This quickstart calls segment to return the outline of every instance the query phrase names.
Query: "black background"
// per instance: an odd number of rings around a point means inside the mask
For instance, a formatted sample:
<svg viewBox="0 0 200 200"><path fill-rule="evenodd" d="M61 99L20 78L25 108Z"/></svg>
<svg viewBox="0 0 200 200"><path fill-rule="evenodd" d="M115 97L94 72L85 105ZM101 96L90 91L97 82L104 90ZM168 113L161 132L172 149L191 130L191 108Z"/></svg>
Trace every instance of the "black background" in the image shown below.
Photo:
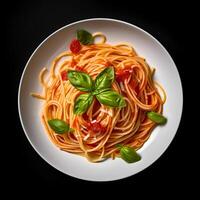
<svg viewBox="0 0 200 200"><path fill-rule="evenodd" d="M12 116L9 115L14 123L9 129L9 135L12 148L8 150L9 159L7 162L7 170L9 170L9 178L16 186L20 181L20 187L28 186L32 183L36 183L33 188L48 186L50 189L55 187L66 188L75 188L77 184L79 188L83 186L96 188L104 186L109 190L109 185L114 185L114 187L129 185L142 196L146 193L150 195L158 188L163 191L165 195L169 195L177 190L181 184L179 191L187 189L192 172L188 172L189 165L185 157L189 157L189 153L183 152L188 142L186 130L189 126L185 122L185 114L187 110L186 104L187 100L187 85L186 74L188 77L188 69L190 62L186 59L189 55L188 51L189 43L188 39L191 35L191 31L186 28L186 24L192 24L190 9L191 7L183 3L176 5L172 2L164 2L156 3L150 2L146 3L142 1L137 3L135 2L121 1L117 2L113 1L83 1L77 0L67 1L39 1L19 1L15 3L8 4L4 9L9 13L6 19L6 33L4 42L6 41L6 50L5 59L7 64L5 68L9 71L9 93L11 101L10 108ZM17 96L19 81L24 67L28 59L37 46L49 35L60 27L75 21L94 17L105 17L119 19L132 23L142 28L159 40L168 51L174 60L176 64L180 74L184 91L184 107L182 119L176 136L170 146L162 156L152 165L143 171L131 177L118 181L103 183L97 183L79 180L63 174L47 164L33 149L26 138L24 134L19 120L17 108Z"/></svg>

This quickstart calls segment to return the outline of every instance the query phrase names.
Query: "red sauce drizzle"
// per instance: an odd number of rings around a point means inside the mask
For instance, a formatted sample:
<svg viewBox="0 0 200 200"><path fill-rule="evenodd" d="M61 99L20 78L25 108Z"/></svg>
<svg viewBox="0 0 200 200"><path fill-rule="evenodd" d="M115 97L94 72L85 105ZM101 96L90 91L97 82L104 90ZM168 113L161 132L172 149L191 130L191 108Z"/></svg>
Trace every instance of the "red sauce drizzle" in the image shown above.
<svg viewBox="0 0 200 200"><path fill-rule="evenodd" d="M85 121L89 121L89 117L85 112L83 115L82 113L82 117L83 117Z"/></svg>

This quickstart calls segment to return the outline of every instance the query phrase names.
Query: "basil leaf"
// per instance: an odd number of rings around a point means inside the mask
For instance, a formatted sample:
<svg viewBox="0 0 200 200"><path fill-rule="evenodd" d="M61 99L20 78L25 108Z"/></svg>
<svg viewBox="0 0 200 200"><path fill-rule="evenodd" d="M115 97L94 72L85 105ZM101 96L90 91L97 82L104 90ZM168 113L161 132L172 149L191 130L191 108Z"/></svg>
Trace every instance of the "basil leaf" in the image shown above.
<svg viewBox="0 0 200 200"><path fill-rule="evenodd" d="M119 146L115 145L120 149L120 154L122 159L126 161L128 163L133 163L138 161L141 160L141 156L136 152L134 148L127 146L119 145L121 146L117 145Z"/></svg>
<svg viewBox="0 0 200 200"><path fill-rule="evenodd" d="M124 99L121 95L114 91L110 90L106 91L105 91L97 95L96 96L96 97L100 103L101 103L108 106L113 107L125 107L126 105L126 103Z"/></svg>
<svg viewBox="0 0 200 200"><path fill-rule="evenodd" d="M109 88L104 88L102 89L97 89L91 92L91 94L96 95L97 95L103 92L107 91L111 91L111 89Z"/></svg>
<svg viewBox="0 0 200 200"><path fill-rule="evenodd" d="M78 30L77 31L77 38L81 43L81 44L85 45L92 44L94 42L94 38L93 38L92 34L85 30L81 29L80 29Z"/></svg>
<svg viewBox="0 0 200 200"><path fill-rule="evenodd" d="M89 93L85 93L87 94L82 94L76 99L74 107L74 113L76 114L80 114L78 115L85 113L89 107L92 103L93 99L93 95Z"/></svg>
<svg viewBox="0 0 200 200"><path fill-rule="evenodd" d="M152 111L151 112L147 112L147 117L154 122L158 123L159 124L163 125L167 122L167 118L166 118L160 114Z"/></svg>
<svg viewBox="0 0 200 200"><path fill-rule="evenodd" d="M74 70L69 70L68 73L68 78L71 84L77 89L81 91L92 91L93 87L93 81L89 75L83 72L78 71Z"/></svg>
<svg viewBox="0 0 200 200"><path fill-rule="evenodd" d="M61 134L68 132L70 130L69 126L65 121L57 119L50 119L52 120L48 120L48 123L52 130L53 129L56 133Z"/></svg>
<svg viewBox="0 0 200 200"><path fill-rule="evenodd" d="M105 88L110 88L112 83L114 80L115 76L114 72L114 68L112 67L108 67L106 68L96 77L95 84L95 89L97 90Z"/></svg>

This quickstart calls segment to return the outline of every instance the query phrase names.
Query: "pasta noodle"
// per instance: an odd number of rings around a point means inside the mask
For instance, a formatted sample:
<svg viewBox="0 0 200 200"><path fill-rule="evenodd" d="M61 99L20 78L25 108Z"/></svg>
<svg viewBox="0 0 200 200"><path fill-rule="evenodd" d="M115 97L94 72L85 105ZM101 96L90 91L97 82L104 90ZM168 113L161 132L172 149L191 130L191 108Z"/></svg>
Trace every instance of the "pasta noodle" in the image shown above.
<svg viewBox="0 0 200 200"><path fill-rule="evenodd" d="M99 37L101 42L82 46L80 51L75 54L70 51L63 52L54 59L49 72L44 67L39 76L39 80L43 89L43 95L32 93L33 96L45 101L41 111L41 120L51 141L59 148L64 151L85 156L90 162L98 162L110 158L114 159L117 156L119 156L119 150L115 144L121 144L130 146L137 150L143 146L150 136L153 129L157 125L146 116L147 111L154 111L158 113L162 113L164 103L166 99L166 95L163 88L152 79L156 69L150 67L147 63L146 60L138 55L131 45L124 43L112 45L106 43L106 36L102 33L98 32L93 34L94 40ZM109 107L98 102L96 97L85 114L78 115L74 114L73 110L75 101L78 96L84 92L77 90L70 82L67 78L63 79L63 72L70 70L75 70L82 71L90 75L94 80L100 72L109 66L113 66L115 71L116 78L112 85L112 89L122 95L126 102L126 106L122 108L114 107ZM48 124L48 119L61 119L67 123L74 131L62 134L57 134ZM99 130L95 131L93 126L98 125Z"/></svg>

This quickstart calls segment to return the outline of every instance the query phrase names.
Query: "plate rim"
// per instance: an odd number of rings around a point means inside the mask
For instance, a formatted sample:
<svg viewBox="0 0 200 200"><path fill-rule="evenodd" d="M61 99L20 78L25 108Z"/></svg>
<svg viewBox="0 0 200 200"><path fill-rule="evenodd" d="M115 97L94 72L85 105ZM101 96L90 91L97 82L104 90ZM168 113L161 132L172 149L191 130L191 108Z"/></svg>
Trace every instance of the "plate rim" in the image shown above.
<svg viewBox="0 0 200 200"><path fill-rule="evenodd" d="M183 112L183 89L182 82L179 71L172 57L166 49L160 42L160 41L153 36L145 30L139 27L138 26L122 20L111 18L104 18L100 17L102 18L88 18L72 22L63 26L60 28L56 30L46 37L35 49L27 61L21 75L18 88L18 95L17 99L18 107L18 112L20 120L21 125L24 133L29 142L33 148L41 158L51 166L57 170L68 176L77 178L77 179L86 181L103 182L109 182L119 180L130 177L143 171L146 169L158 160L166 151L166 150L172 142L180 126ZM174 64L176 72L177 72L179 81L180 81L181 95L180 116L177 127L175 133L172 137L171 141L170 142L165 148L162 152L153 162L137 172L128 176L126 176L119 178L113 178L109 180L100 180L88 178L79 178L81 177L74 175L76 174L69 174L53 164L41 154L33 144L29 137L27 132L26 131L24 123L22 119L20 104L21 88L24 76L26 72L28 66L32 58L40 47L50 38L58 32L70 26L85 22L89 22L87 21L111 21L116 22L127 25L136 29L144 33L149 37L155 41L164 51L167 55L173 64Z"/></svg>

